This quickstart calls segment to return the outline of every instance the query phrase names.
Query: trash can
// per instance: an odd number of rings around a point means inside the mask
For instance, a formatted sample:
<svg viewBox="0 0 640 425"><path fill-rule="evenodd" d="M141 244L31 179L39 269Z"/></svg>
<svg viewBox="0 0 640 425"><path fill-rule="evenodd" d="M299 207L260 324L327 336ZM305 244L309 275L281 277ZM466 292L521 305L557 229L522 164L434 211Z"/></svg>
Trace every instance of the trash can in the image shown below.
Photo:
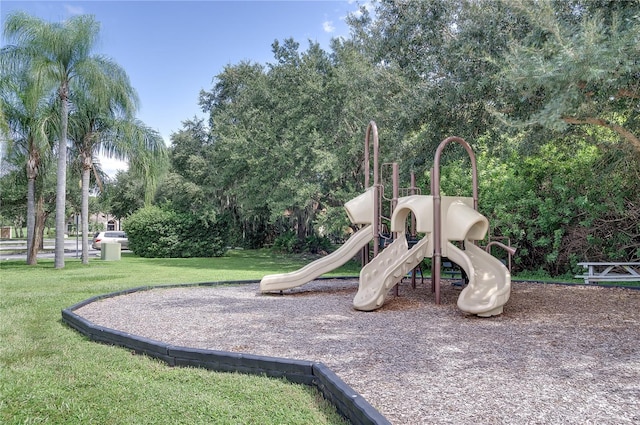
<svg viewBox="0 0 640 425"><path fill-rule="evenodd" d="M121 243L101 243L101 259L107 261L119 261L121 258Z"/></svg>

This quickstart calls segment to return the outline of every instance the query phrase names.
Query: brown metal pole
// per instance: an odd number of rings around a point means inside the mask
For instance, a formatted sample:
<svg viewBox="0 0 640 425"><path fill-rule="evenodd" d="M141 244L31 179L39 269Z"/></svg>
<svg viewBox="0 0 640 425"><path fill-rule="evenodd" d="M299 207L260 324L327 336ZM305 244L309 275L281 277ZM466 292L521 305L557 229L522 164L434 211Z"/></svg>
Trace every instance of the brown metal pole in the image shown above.
<svg viewBox="0 0 640 425"><path fill-rule="evenodd" d="M374 239L373 256L377 256L379 250L380 236L380 181L378 172L379 148L379 142L377 124L371 120L367 128L365 140L365 165L366 169L365 180L365 184L366 188L369 188L369 139L372 132L373 134L373 185L374 189L373 224Z"/></svg>
<svg viewBox="0 0 640 425"><path fill-rule="evenodd" d="M508 269L511 273L511 260L512 256L516 253L517 249L508 245L502 243L498 241L490 241L485 248L485 251L489 253L491 252L491 247L495 245L503 249L507 252L508 256Z"/></svg>
<svg viewBox="0 0 640 425"><path fill-rule="evenodd" d="M390 216L391 218L395 209L396 209L399 197L399 168L398 163L394 162L392 165L392 196ZM398 235L393 235L396 236Z"/></svg>
<svg viewBox="0 0 640 425"><path fill-rule="evenodd" d="M410 175L410 182L409 195L415 195L417 191L415 173L412 171ZM416 228L416 220L415 215L411 212L410 231L411 239L415 239L417 235ZM413 269L411 279L411 284L413 289L417 288L416 287L416 272L420 266L418 266ZM421 278L422 276L422 269L421 271Z"/></svg>
<svg viewBox="0 0 640 425"><path fill-rule="evenodd" d="M417 194L416 180L415 173L411 171L410 180L410 187L409 191L410 195L414 195ZM411 214L411 226L410 233L411 231L411 236L415 237L416 235L416 218L414 214Z"/></svg>
<svg viewBox="0 0 640 425"><path fill-rule="evenodd" d="M369 177L370 171L370 143L369 139L372 126L375 126L375 122L371 121L368 126L365 134L364 159L364 188L365 190L369 188L370 176Z"/></svg>
<svg viewBox="0 0 640 425"><path fill-rule="evenodd" d="M390 212L389 218L391 218L395 209L397 206L399 195L399 167L397 162L392 162L392 196ZM395 287L395 295L399 297L399 290L400 282ZM394 232L392 236L394 240L398 238L398 232Z"/></svg>
<svg viewBox="0 0 640 425"><path fill-rule="evenodd" d="M365 192L369 187L369 179L370 167L369 136L371 124L370 122L365 132L364 149L364 186ZM369 248L368 244L362 248L361 253L361 264L363 268L369 261Z"/></svg>
<svg viewBox="0 0 640 425"><path fill-rule="evenodd" d="M432 256L432 292L435 292L435 279L434 270L436 269L435 265L436 259L436 247L434 241L434 252ZM434 166L430 170L430 193L434 198L436 193L435 189L434 174ZM434 223L434 229L432 237L435 239L436 234L435 225L436 221L435 214L436 208L434 207L433 217ZM438 273L438 283L439 281L439 271ZM441 250L438 254L441 255ZM434 199L434 204L435 206L435 197ZM440 270L440 267L437 268Z"/></svg>
<svg viewBox="0 0 640 425"><path fill-rule="evenodd" d="M439 157L441 152L436 152L436 158L434 161L434 165L431 176L432 180L433 192L432 191L434 208L433 216L434 224L433 230L434 244L434 249L432 265L432 289L435 293L435 303L440 305L440 281L442 256L441 231L441 201L440 188ZM437 148L441 151L440 146Z"/></svg>
<svg viewBox="0 0 640 425"><path fill-rule="evenodd" d="M435 290L435 300L436 304L440 304L440 284L442 253L442 229L440 183L440 160L443 149L451 142L457 142L466 150L471 160L472 168L473 198L473 207L477 211L478 203L478 194L477 167L474 153L470 145L463 139L459 137L453 136L447 138L441 142L436 151L434 161L434 165L432 171L432 194L434 198L434 227L433 231L434 243L432 278L432 283Z"/></svg>

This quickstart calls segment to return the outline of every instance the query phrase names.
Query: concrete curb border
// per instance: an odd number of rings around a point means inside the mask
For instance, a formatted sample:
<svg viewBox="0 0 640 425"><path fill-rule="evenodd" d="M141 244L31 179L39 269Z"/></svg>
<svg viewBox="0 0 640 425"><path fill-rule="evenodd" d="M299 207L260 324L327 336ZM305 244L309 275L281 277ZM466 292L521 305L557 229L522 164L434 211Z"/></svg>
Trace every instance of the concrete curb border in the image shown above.
<svg viewBox="0 0 640 425"><path fill-rule="evenodd" d="M171 366L187 366L198 367L221 372L235 372L280 378L284 378L294 383L315 386L327 400L335 406L339 413L355 425L390 425L389 421L362 397L343 381L328 367L322 363L309 361L231 352L183 347L169 344L97 325L77 315L74 311L84 306L99 300L132 293L154 289L175 287L214 286L226 284L256 283L260 281L222 281L193 284L185 284L150 286L144 286L93 297L62 310L62 322L94 341L128 348L139 354L143 354L163 361Z"/></svg>

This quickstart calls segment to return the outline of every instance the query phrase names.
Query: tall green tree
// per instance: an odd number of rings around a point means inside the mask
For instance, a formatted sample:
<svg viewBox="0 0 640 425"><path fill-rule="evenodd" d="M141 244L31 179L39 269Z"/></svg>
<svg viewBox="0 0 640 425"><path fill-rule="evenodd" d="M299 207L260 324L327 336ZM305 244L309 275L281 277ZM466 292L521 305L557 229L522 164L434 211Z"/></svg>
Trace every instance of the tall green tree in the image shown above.
<svg viewBox="0 0 640 425"><path fill-rule="evenodd" d="M109 75L111 62L103 58L91 54L97 41L99 32L99 24L93 16L87 15L73 17L61 23L50 23L21 12L9 16L5 22L4 33L11 44L9 48L17 60L28 60L31 73L44 84L48 84L57 93L60 116L60 130L57 146L56 232L55 268L64 268L64 241L66 221L66 179L68 118L71 84L76 80L86 86L104 81Z"/></svg>
<svg viewBox="0 0 640 425"><path fill-rule="evenodd" d="M472 141L497 129L495 118L487 107L495 102L496 95L509 99L512 93L506 92L494 75L502 68L493 58L504 54L511 40L516 40L528 32L529 26L517 14L513 14L504 3L488 0L444 0L406 1L383 0L375 4L375 13L369 13L364 7L359 15L352 15L349 20L353 34L352 38L371 59L372 63L383 64L405 78L411 89L406 91L394 110L398 139L403 142L398 148L400 157L412 159L403 163L416 169L428 168L437 146L446 137L456 135Z"/></svg>
<svg viewBox="0 0 640 425"><path fill-rule="evenodd" d="M145 192L143 180L129 171L119 171L114 178L107 177L103 180L99 198L99 203L103 211L107 211L111 214L118 218L124 218L145 206L144 200Z"/></svg>
<svg viewBox="0 0 640 425"><path fill-rule="evenodd" d="M213 142L202 118L183 121L183 128L171 136L172 145L169 153L170 167L170 173L166 175L159 188L156 197L157 202L161 204L171 203L171 207L181 211L188 211L195 214L208 215L220 210L221 204L216 201L217 189L210 174L214 170L208 165L212 159Z"/></svg>
<svg viewBox="0 0 640 425"><path fill-rule="evenodd" d="M88 230L90 176L97 158L99 154L120 159L129 159L133 171L143 175L143 181L153 182L161 166L152 164L152 161L162 161L166 149L163 141L158 134L133 118L138 102L137 96L124 70L112 63L102 65L110 68L107 78L82 87L73 87L71 99L75 108L70 115L70 138L81 165L81 181L82 193L81 210L83 263L88 263L88 248L89 228ZM149 183L152 192L153 183Z"/></svg>
<svg viewBox="0 0 640 425"><path fill-rule="evenodd" d="M204 112L209 112L209 124L211 135L202 135L200 124L196 126L188 124L184 130L175 135L173 151L174 169L198 156L208 159L208 176L206 180L209 186L216 189L214 198L221 213L226 215L229 225L233 226L232 237L235 244L252 247L252 229L261 227L258 223L268 222L271 218L266 205L264 190L254 182L259 179L257 175L264 167L268 160L269 146L263 141L271 138L271 129L263 125L268 122L269 109L267 81L263 65L246 62L224 67L224 71L216 76L216 83L210 92L202 91L200 95L200 105Z"/></svg>
<svg viewBox="0 0 640 425"><path fill-rule="evenodd" d="M266 66L244 63L228 67L219 75L212 91L201 93L201 104L210 115L213 148L211 176L227 205L232 204L239 215L260 224L256 228L263 228L264 219L284 232L294 228L300 242L313 234L319 219L325 228L332 227L326 220L336 216L331 210L342 208L342 204L362 191L364 176L362 167L364 132L371 118L379 121L383 127L393 122L395 117L389 112L398 107L403 91L408 88L392 67L373 64L356 43L343 40L334 40L330 54L312 42L304 52L296 41L290 39L273 43L274 61Z"/></svg>
<svg viewBox="0 0 640 425"><path fill-rule="evenodd" d="M49 165L52 152L50 135L55 130L56 117L52 102L45 87L28 70L24 62L14 67L8 67L8 58L3 49L0 61L3 66L3 72L0 78L0 92L2 112L10 129L7 133L8 147L13 153L24 159L27 182L27 210L26 214L27 228L27 264L32 265L37 264L37 253L42 241L41 237L44 225L43 194L36 189L36 182L43 168Z"/></svg>
<svg viewBox="0 0 640 425"><path fill-rule="evenodd" d="M517 124L540 125L560 132L571 126L597 126L608 129L633 151L640 155L640 118L638 106L640 95L640 1L632 0L615 2L583 0L563 1L539 0L521 0L517 1L504 1L506 5L528 22L532 29L526 36L511 44L505 56L503 69L497 76L506 86L518 93L518 101L506 107L503 115Z"/></svg>
<svg viewBox="0 0 640 425"><path fill-rule="evenodd" d="M377 60L396 65L413 83L416 89L411 91L405 102L407 111L403 126L437 142L452 134L475 140L488 132L509 130L495 122L496 117L517 131L534 131L525 142L539 141L538 145L573 126L599 126L607 129L636 152L640 147L637 109L640 69L637 59L640 52L640 1L634 0L613 2L606 0L457 0L429 0L414 2L383 0L376 4L375 15L368 15L366 11L350 20L355 36ZM422 156L431 157L430 152L418 152Z"/></svg>

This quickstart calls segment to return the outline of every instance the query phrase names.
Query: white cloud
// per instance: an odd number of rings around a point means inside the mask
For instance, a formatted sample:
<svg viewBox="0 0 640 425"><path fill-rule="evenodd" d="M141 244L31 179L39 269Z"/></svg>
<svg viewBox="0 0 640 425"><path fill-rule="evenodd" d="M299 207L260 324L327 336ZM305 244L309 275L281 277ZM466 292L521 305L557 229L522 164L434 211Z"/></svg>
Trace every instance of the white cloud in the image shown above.
<svg viewBox="0 0 640 425"><path fill-rule="evenodd" d="M79 6L69 5L71 4L65 4L64 7L67 13L68 14L72 16L81 15L85 13L83 8Z"/></svg>
<svg viewBox="0 0 640 425"><path fill-rule="evenodd" d="M357 7L356 11L351 12L356 18L360 18L362 15L360 8L362 6L370 13L368 14L373 14L375 7L372 1L366 1L362 3L358 1L354 0L350 0L349 3L351 5L355 4Z"/></svg>
<svg viewBox="0 0 640 425"><path fill-rule="evenodd" d="M335 30L335 26L334 26L332 21L327 21L323 22L323 28L325 32L330 33L334 32Z"/></svg>
<svg viewBox="0 0 640 425"><path fill-rule="evenodd" d="M119 160L101 155L98 159L99 159L102 170L104 172L111 177L115 177L118 171L126 171L128 168L128 163L124 161Z"/></svg>

